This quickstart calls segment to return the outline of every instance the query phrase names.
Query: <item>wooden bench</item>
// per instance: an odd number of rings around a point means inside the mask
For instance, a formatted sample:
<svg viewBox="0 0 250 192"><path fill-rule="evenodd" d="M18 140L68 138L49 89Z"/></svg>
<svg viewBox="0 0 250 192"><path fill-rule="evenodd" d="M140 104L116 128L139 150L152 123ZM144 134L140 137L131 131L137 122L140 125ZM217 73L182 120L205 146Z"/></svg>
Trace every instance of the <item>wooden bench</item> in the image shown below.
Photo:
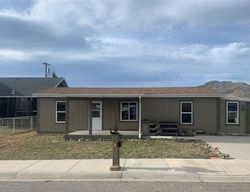
<svg viewBox="0 0 250 192"><path fill-rule="evenodd" d="M179 127L179 122L158 122L160 123L155 123L155 126L150 128L150 133L154 135L165 135L176 136L178 135Z"/></svg>

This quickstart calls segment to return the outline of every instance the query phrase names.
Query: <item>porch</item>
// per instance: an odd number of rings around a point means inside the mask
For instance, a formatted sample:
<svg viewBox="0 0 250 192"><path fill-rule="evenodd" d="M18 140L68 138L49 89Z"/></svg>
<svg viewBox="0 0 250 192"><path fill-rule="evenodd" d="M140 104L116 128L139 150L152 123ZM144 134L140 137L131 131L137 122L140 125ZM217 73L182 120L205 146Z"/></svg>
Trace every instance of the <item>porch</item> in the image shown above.
<svg viewBox="0 0 250 192"><path fill-rule="evenodd" d="M111 139L111 135L109 130L96 131L92 131L92 133L90 136L89 131L90 130L79 130L72 132L67 134L69 135L65 135L64 138L67 139L79 140L84 139ZM138 131L119 131L123 138L138 139Z"/></svg>
<svg viewBox="0 0 250 192"><path fill-rule="evenodd" d="M125 97L105 98L75 98L69 97L62 101L57 101L57 105L62 103L65 107L65 111L62 112L65 114L65 122L64 120L65 128L65 134L64 138L69 139L111 139L111 137L109 129L118 129L120 134L125 138L130 138L137 139L142 137L141 120L141 97L138 98L134 97L129 98ZM59 110L57 113L61 113ZM130 111L127 113L125 112Z"/></svg>

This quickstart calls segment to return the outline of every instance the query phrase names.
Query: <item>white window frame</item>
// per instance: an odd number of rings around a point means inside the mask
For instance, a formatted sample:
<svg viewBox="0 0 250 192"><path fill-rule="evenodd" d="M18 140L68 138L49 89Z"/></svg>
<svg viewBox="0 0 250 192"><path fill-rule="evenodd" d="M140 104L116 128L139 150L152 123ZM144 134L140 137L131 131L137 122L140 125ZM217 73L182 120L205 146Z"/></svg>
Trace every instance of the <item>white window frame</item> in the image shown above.
<svg viewBox="0 0 250 192"><path fill-rule="evenodd" d="M192 125L193 123L193 101L181 101L180 104L180 123L184 125ZM191 103L191 112L183 112L182 109L182 104L184 103ZM191 122L189 123L183 123L182 120L182 114L191 114Z"/></svg>
<svg viewBox="0 0 250 192"><path fill-rule="evenodd" d="M55 112L56 116L55 114L55 122L58 123L65 123L65 121L59 121L57 120L58 114L59 113L65 113L65 119L66 117L66 101L56 101ZM58 111L57 108L57 104L59 103L65 103L65 111Z"/></svg>
<svg viewBox="0 0 250 192"><path fill-rule="evenodd" d="M239 107L240 103L237 101L226 101L226 124L229 125L239 125L239 114L240 116L239 111ZM228 104L231 103L236 103L237 105L237 117L236 123L231 123L227 121L229 120L228 117L229 113L232 112L236 112L236 111L228 111Z"/></svg>
<svg viewBox="0 0 250 192"><path fill-rule="evenodd" d="M138 102L136 101L121 101L120 104L120 121L131 122L133 121L134 122L138 121ZM130 103L136 103L136 119L132 119L131 121L130 117L130 110L128 110L128 115L129 119L127 120L122 119L122 104L124 103L128 103L128 106L130 106Z"/></svg>

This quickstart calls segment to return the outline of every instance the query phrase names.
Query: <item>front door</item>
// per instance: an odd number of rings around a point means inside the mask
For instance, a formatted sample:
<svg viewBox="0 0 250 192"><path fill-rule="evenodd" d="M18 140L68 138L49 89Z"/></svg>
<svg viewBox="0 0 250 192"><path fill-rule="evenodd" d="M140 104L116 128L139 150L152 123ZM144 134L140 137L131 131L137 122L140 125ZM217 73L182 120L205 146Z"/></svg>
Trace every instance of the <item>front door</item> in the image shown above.
<svg viewBox="0 0 250 192"><path fill-rule="evenodd" d="M98 131L102 130L102 101L92 101L92 130L94 131Z"/></svg>

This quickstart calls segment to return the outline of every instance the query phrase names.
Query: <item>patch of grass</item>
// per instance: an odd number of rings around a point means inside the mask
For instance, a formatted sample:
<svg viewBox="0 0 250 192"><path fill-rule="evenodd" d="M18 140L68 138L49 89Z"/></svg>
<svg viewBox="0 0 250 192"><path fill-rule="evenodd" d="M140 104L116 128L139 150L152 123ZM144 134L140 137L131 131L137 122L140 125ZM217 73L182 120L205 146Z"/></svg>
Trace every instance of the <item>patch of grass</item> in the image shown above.
<svg viewBox="0 0 250 192"><path fill-rule="evenodd" d="M30 128L18 128L14 129L14 133L13 134L13 130L12 127L6 126L0 126L0 139L1 137L5 137L5 136L18 133L22 133L25 132L30 131Z"/></svg>
<svg viewBox="0 0 250 192"><path fill-rule="evenodd" d="M14 159L16 160L33 159L89 159L112 158L112 141L65 141L62 135L38 134L34 132L23 133L1 137L0 138L0 160ZM122 145L121 152L121 158L210 158L211 152L209 148L205 147L201 142L193 141L158 140L125 140Z"/></svg>
<svg viewBox="0 0 250 192"><path fill-rule="evenodd" d="M197 141L193 141L171 140L165 140L161 139L163 140L139 140L125 141L121 150L121 156L128 158L203 158L210 158L210 150L204 146L201 142Z"/></svg>

